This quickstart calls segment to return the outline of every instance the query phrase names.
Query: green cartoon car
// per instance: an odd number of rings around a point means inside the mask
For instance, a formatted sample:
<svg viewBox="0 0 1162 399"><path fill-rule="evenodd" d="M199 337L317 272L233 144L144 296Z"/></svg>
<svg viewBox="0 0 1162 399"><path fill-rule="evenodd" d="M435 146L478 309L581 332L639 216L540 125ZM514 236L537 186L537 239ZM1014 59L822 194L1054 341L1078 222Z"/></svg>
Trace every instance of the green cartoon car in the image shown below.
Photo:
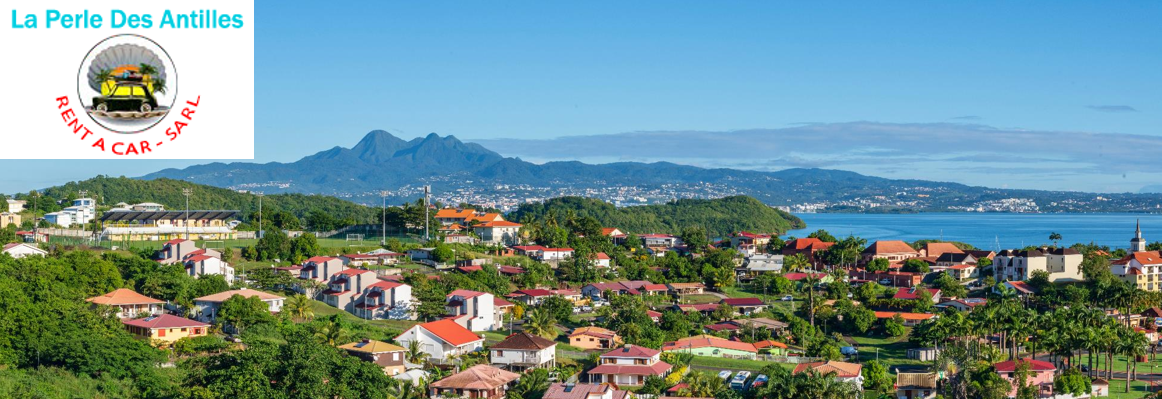
<svg viewBox="0 0 1162 399"><path fill-rule="evenodd" d="M102 112L119 111L140 112L147 113L157 109L158 103L156 99L144 83L139 82L121 81L115 83L115 87L107 96L98 96L93 98L92 109Z"/></svg>

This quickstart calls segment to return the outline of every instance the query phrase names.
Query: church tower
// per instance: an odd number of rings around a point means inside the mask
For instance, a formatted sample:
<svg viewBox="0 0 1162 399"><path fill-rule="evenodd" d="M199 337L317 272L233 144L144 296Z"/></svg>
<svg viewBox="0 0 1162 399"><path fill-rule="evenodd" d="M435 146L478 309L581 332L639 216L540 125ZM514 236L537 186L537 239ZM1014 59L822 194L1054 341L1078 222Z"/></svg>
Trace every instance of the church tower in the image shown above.
<svg viewBox="0 0 1162 399"><path fill-rule="evenodd" d="M1131 241L1130 248L1131 252L1144 252L1146 249L1146 241L1142 237L1142 233L1140 227L1140 220L1138 220L1136 225L1136 229L1135 236Z"/></svg>

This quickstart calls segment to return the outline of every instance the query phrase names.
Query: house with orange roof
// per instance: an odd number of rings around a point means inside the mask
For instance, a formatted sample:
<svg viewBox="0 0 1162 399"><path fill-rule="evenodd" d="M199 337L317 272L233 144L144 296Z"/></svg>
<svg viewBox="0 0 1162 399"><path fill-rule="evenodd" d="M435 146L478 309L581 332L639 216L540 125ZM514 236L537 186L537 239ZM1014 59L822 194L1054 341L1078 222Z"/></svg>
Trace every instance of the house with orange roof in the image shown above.
<svg viewBox="0 0 1162 399"><path fill-rule="evenodd" d="M472 227L474 232L479 238L481 243L488 244L513 245L520 242L520 230L522 226L520 223L499 220L497 221L488 221L477 224Z"/></svg>
<svg viewBox="0 0 1162 399"><path fill-rule="evenodd" d="M1120 279L1132 283L1140 290L1156 292L1162 291L1162 251L1143 251L1132 253L1111 263L1111 272Z"/></svg>
<svg viewBox="0 0 1162 399"><path fill-rule="evenodd" d="M286 298L282 296L273 294L258 290L245 288L230 290L208 295L194 299L194 312L197 316L195 318L201 321L212 322L216 319L217 314L223 302L234 296L239 296L247 298L252 297L257 297L267 304L269 312L277 314L281 309Z"/></svg>
<svg viewBox="0 0 1162 399"><path fill-rule="evenodd" d="M611 268L611 257L604 252L599 252L593 255L594 259L594 266L600 268Z"/></svg>
<svg viewBox="0 0 1162 399"><path fill-rule="evenodd" d="M623 245L627 237L627 233L617 228L602 228L602 234L610 238L613 244L618 245Z"/></svg>
<svg viewBox="0 0 1162 399"><path fill-rule="evenodd" d="M613 331L599 327L591 326L575 328L568 336L568 342L572 346L584 349L608 349L621 345L622 341L620 337Z"/></svg>
<svg viewBox="0 0 1162 399"><path fill-rule="evenodd" d="M914 326L933 318L938 317L937 315L929 313L892 312L890 311L875 311L874 313L877 319L891 319L899 315L903 320L903 326Z"/></svg>
<svg viewBox="0 0 1162 399"><path fill-rule="evenodd" d="M825 242L817 238L809 238L798 238L787 242L784 247L781 253L786 256L801 254L807 257L812 263L816 263L816 259L815 254L821 251L825 251L833 245L833 242Z"/></svg>
<svg viewBox="0 0 1162 399"><path fill-rule="evenodd" d="M501 399L506 397L507 390L520 378L520 374L502 370L492 366L480 364L430 384L430 398L437 398L453 397L460 398L485 399Z"/></svg>
<svg viewBox="0 0 1162 399"><path fill-rule="evenodd" d="M363 295L365 289L379 281L377 274L370 270L350 268L332 274L327 284L327 288L320 293L323 302L329 305L353 314L356 313L355 305L359 303L358 299Z"/></svg>
<svg viewBox="0 0 1162 399"><path fill-rule="evenodd" d="M86 301L91 303L95 306L102 305L111 307L115 309L115 315L119 318L134 318L143 315L152 315L162 313L162 306L166 302L160 300L148 297L126 288L120 288L103 295L86 299Z"/></svg>
<svg viewBox="0 0 1162 399"><path fill-rule="evenodd" d="M155 316L150 316L143 318L130 318L122 319L122 323L130 333L138 337L150 340L154 345L163 346L183 338L204 336L208 334L210 324L168 314L162 314Z"/></svg>
<svg viewBox="0 0 1162 399"><path fill-rule="evenodd" d="M691 337L683 338L673 342L665 343L662 347L662 352L679 353L689 353L698 356L718 357L742 359L756 359L758 350L754 344L731 340L711 335L699 335Z"/></svg>
<svg viewBox="0 0 1162 399"><path fill-rule="evenodd" d="M921 257L930 257L937 258L946 253L962 254L966 253L954 244L945 242L929 242L924 245L924 247L919 250Z"/></svg>
<svg viewBox="0 0 1162 399"><path fill-rule="evenodd" d="M493 331L503 327L502 313L495 310L495 296L490 293L459 289L453 291L446 296L445 309L450 318L460 325L472 331Z"/></svg>
<svg viewBox="0 0 1162 399"><path fill-rule="evenodd" d="M814 372L820 375L825 375L833 373L835 377L838 381L851 383L855 385L858 389L862 390L863 378L861 373L862 369L862 365L857 363L851 363L835 361L803 363L797 365L791 374L797 374L810 371Z"/></svg>
<svg viewBox="0 0 1162 399"><path fill-rule="evenodd" d="M457 356L477 351L483 349L484 338L465 328L451 319L443 319L435 321L418 324L410 328L394 339L401 346L408 347L412 341L417 342L422 351L430 355L431 361L435 363L443 363L451 356Z"/></svg>
<svg viewBox="0 0 1162 399"><path fill-rule="evenodd" d="M600 355L598 365L588 371L591 382L606 383L612 383L618 386L642 386L648 376L665 377L673 367L660 359L660 351L635 345L626 345Z"/></svg>
<svg viewBox="0 0 1162 399"><path fill-rule="evenodd" d="M476 215L476 211L473 209L459 208L446 208L438 210L433 217L444 226L449 226L453 224L457 224L464 225L468 223L468 220Z"/></svg>
<svg viewBox="0 0 1162 399"><path fill-rule="evenodd" d="M782 342L770 340L762 340L754 343L754 346L761 352L769 353L778 356L783 356L787 354L789 350L788 345Z"/></svg>
<svg viewBox="0 0 1162 399"><path fill-rule="evenodd" d="M903 241L897 240L881 240L873 243L864 250L861 254L864 262L869 262L874 259L886 259L892 262L901 262L908 259L920 257L920 253Z"/></svg>

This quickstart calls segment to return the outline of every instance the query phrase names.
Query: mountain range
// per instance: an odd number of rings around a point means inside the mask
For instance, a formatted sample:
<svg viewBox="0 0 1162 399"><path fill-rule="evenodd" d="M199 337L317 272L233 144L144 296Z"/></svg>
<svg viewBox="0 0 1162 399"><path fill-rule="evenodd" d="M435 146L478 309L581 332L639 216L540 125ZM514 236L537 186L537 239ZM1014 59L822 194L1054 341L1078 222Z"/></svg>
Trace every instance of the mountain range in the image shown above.
<svg viewBox="0 0 1162 399"><path fill-rule="evenodd" d="M1085 212L1158 212L1162 207L1162 194L1099 194L1075 192L991 188L936 181L888 179L839 170L815 169L790 169L773 172L729 169L709 169L665 162L649 163L626 162L595 164L567 161L536 164L508 157L474 143L465 143L454 137L433 134L407 141L380 130L370 132L352 148L334 147L289 163L214 163L179 169L167 169L146 175L142 179L170 178L227 188L275 193L300 193L329 195L369 204L379 203L382 189L393 202L417 198L423 185L431 185L435 197L462 197L482 201L505 198L513 201L569 195L591 196L618 203L633 202L652 195L657 203L669 198L750 195L772 206L800 205L799 209L863 212L911 212L975 210L992 211Z"/></svg>

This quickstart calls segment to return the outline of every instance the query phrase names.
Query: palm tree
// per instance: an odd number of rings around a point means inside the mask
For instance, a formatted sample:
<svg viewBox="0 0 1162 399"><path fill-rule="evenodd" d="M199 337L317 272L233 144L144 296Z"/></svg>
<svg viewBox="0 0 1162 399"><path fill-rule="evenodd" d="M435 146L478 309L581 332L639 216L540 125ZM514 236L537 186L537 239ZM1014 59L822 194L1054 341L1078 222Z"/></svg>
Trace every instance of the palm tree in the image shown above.
<svg viewBox="0 0 1162 399"><path fill-rule="evenodd" d="M289 298L284 305L283 311L287 312L294 319L301 321L312 319L314 315L312 304L309 298L301 294L296 294Z"/></svg>
<svg viewBox="0 0 1162 399"><path fill-rule="evenodd" d="M810 264L809 260L803 254L796 254L789 256L784 259L784 270L787 272L795 272L807 268Z"/></svg>
<svg viewBox="0 0 1162 399"><path fill-rule="evenodd" d="M556 327L556 321L552 314L546 310L538 308L528 313L528 320L524 324L524 330L528 333L551 339L555 339L558 334Z"/></svg>
<svg viewBox="0 0 1162 399"><path fill-rule="evenodd" d="M726 388L723 380L702 371L691 371L683 377L683 381L687 386L679 390L679 395L687 397L705 397L703 398L715 397L717 393Z"/></svg>
<svg viewBox="0 0 1162 399"><path fill-rule="evenodd" d="M94 77L94 81L93 83L103 90L106 86L108 80L112 79L113 75L111 69L106 68L100 70Z"/></svg>
<svg viewBox="0 0 1162 399"><path fill-rule="evenodd" d="M321 281L316 280L312 279L301 279L298 283L299 288L308 296L312 297L321 289L326 285Z"/></svg>
<svg viewBox="0 0 1162 399"><path fill-rule="evenodd" d="M408 363L417 364L425 364L431 355L428 353L423 351L421 344L418 340L413 340L408 342L405 354L405 359Z"/></svg>
<svg viewBox="0 0 1162 399"><path fill-rule="evenodd" d="M1062 235L1058 233L1054 232L1053 232L1049 235L1049 239L1054 242L1054 246L1056 247L1058 243L1058 241L1062 240Z"/></svg>
<svg viewBox="0 0 1162 399"><path fill-rule="evenodd" d="M1122 354L1127 355L1126 376L1126 391L1128 394L1131 379L1136 380L1136 369L1138 357L1146 355L1146 348L1148 341L1144 335L1132 329L1124 329L1118 338L1119 344Z"/></svg>
<svg viewBox="0 0 1162 399"><path fill-rule="evenodd" d="M152 89L154 93L159 93L163 94L167 92L166 80L162 78L154 78L152 81Z"/></svg>
<svg viewBox="0 0 1162 399"><path fill-rule="evenodd" d="M819 283L820 279L816 277L813 272L809 272L804 278L800 280L800 289L805 290L808 296L808 312L810 324L813 328L815 325L815 289L815 285Z"/></svg>
<svg viewBox="0 0 1162 399"><path fill-rule="evenodd" d="M155 75L159 72L153 65L145 63L141 63L138 67L138 72L143 75Z"/></svg>
<svg viewBox="0 0 1162 399"><path fill-rule="evenodd" d="M315 336L320 342L330 346L334 346L346 343L349 338L347 331L344 327L339 315L333 315L326 323L315 332Z"/></svg>

